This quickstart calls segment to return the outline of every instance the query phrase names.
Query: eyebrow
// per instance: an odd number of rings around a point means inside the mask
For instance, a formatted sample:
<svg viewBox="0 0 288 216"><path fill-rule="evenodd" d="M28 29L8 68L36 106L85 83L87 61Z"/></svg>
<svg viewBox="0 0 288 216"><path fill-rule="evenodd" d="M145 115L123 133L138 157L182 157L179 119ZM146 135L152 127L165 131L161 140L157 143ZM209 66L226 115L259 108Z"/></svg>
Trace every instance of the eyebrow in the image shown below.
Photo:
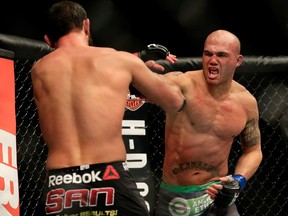
<svg viewBox="0 0 288 216"><path fill-rule="evenodd" d="M204 50L203 53L206 54L213 54L214 53L218 56L227 56L230 54L227 52L222 51L216 52L212 52L208 50Z"/></svg>

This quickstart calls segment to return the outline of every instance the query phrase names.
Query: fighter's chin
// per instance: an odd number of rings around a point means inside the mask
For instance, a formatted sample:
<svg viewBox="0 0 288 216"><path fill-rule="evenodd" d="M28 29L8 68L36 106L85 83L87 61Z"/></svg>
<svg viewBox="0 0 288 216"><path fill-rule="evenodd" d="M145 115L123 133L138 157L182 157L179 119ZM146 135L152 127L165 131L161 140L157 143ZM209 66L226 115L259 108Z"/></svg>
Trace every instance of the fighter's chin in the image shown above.
<svg viewBox="0 0 288 216"><path fill-rule="evenodd" d="M216 84L214 85L218 84L219 79L215 77L212 77L212 78L208 76L206 79L206 82L209 84Z"/></svg>

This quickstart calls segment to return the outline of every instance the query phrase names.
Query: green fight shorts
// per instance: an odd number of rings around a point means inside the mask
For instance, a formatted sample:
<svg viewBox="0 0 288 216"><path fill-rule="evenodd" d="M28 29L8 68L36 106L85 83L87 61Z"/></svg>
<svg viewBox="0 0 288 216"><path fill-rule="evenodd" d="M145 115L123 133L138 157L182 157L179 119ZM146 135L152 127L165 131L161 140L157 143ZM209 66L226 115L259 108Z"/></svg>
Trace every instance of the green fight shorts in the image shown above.
<svg viewBox="0 0 288 216"><path fill-rule="evenodd" d="M226 216L239 216L235 203L230 206L226 208L218 208L213 205L214 200L211 199L209 195L205 192L207 187L212 185L213 183L220 184L220 181L212 181L205 184L200 185L182 186L177 186L169 185L164 182L161 183L159 193L159 198L155 213L155 216L219 216L217 215Z"/></svg>

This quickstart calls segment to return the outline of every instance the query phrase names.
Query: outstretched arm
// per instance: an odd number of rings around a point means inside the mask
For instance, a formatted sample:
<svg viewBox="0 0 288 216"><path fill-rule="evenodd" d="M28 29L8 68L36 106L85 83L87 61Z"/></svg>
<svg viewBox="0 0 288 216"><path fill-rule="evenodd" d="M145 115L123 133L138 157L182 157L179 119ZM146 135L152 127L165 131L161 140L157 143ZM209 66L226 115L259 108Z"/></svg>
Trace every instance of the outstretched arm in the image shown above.
<svg viewBox="0 0 288 216"><path fill-rule="evenodd" d="M173 81L161 74L153 73L144 63L140 64L141 61L136 58L137 62L135 61L131 67L133 71L132 85L145 97L154 103L160 105L165 111L176 112L180 110L185 102L184 97L179 87Z"/></svg>

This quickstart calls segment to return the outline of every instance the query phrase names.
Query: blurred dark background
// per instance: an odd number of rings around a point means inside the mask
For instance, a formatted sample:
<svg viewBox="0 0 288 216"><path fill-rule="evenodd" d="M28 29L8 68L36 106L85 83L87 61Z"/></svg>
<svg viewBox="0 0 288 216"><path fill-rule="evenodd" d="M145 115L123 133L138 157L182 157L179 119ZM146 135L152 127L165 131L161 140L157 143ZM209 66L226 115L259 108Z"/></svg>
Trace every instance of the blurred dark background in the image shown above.
<svg viewBox="0 0 288 216"><path fill-rule="evenodd" d="M242 54L247 55L288 55L288 0L243 0L239 1L227 0L217 1L211 0L99 0L77 0L86 10L91 21L91 28L93 40L95 46L107 46L115 48L119 50L136 51L143 49L148 43L159 43L168 47L170 51L178 56L200 56L202 53L202 48L204 40L209 33L217 29L226 29L237 35L242 43ZM21 1L10 0L1 3L0 24L1 28L0 33L9 34L26 37L43 41L44 29L43 21L45 17L45 13L52 4L57 1L53 0L29 1Z"/></svg>

